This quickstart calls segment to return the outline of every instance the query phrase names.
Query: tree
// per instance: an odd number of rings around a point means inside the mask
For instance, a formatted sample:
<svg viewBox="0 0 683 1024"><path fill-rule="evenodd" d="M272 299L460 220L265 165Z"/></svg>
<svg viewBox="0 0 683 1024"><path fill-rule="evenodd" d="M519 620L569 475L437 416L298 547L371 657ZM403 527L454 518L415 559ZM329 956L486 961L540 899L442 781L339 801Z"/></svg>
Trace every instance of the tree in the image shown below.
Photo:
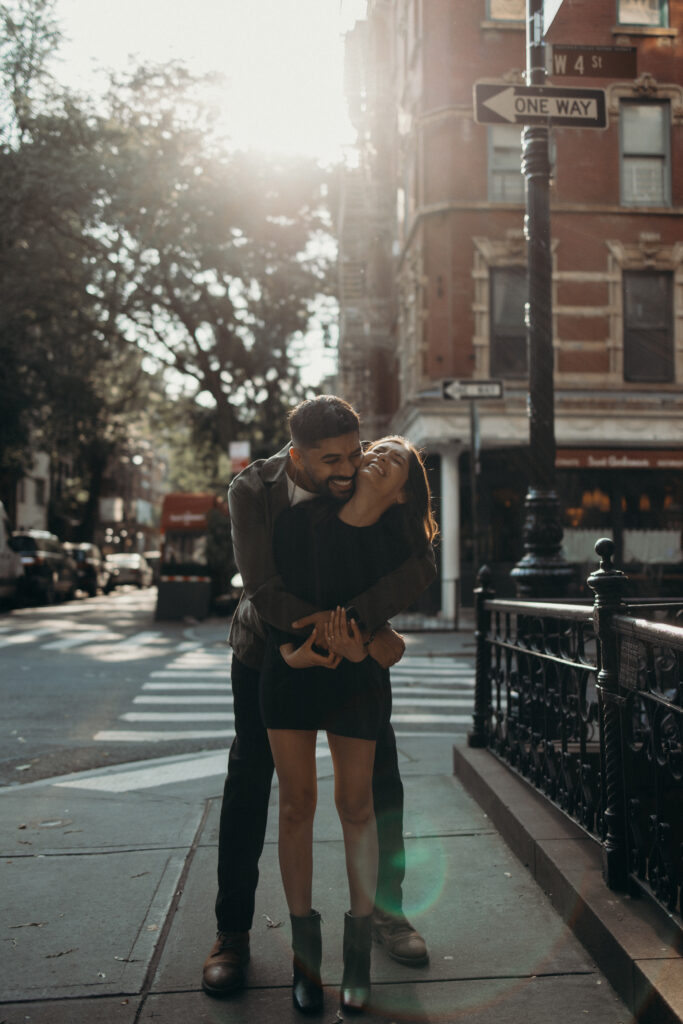
<svg viewBox="0 0 683 1024"><path fill-rule="evenodd" d="M142 68L125 80L116 79L109 100L112 118L127 136L115 177L118 187L111 213L121 223L125 265L131 284L121 308L144 351L195 381L194 397L212 406L215 443L224 452L230 440L256 431L265 432L302 395L297 370L291 358L292 342L304 335L312 316L317 295L330 291L329 259L312 243L326 231L325 174L312 162L301 159L269 159L252 153L235 152L216 139L210 117L195 95L201 83L177 65Z"/></svg>
<svg viewBox="0 0 683 1024"><path fill-rule="evenodd" d="M325 176L315 164L301 160L271 160L233 151L217 137L209 110L199 94L205 83L176 64L138 69L112 79L109 95L97 106L47 83L47 57L57 43L52 0L18 0L0 6L5 41L0 46L0 157L0 363L9 372L0 386L0 490L3 494L26 468L32 446L38 445L53 456L56 502L54 523L76 521L84 540L93 530L103 466L124 442L130 421L144 405L154 371L182 413L190 441L205 461L209 477L219 486L230 439L249 436L255 454L265 453L281 440L286 410L303 394L292 352L305 336L318 295L329 291L329 260L315 243L326 229Z"/></svg>

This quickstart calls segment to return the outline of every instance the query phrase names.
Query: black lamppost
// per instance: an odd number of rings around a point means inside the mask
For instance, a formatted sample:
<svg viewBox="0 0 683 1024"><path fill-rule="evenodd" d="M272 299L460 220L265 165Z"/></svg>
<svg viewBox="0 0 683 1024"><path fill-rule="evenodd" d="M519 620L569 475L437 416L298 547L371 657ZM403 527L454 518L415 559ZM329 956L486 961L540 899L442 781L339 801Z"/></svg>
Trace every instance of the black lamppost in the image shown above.
<svg viewBox="0 0 683 1024"><path fill-rule="evenodd" d="M526 207L525 232L527 243L528 278L527 326L529 373L529 408L531 465L529 486L525 500L524 555L511 572L519 597L557 597L565 593L573 571L561 554L562 530L558 498L555 487L555 453L552 324L552 264L550 231L548 127L535 125L524 127L522 166L526 181ZM543 0L527 0L527 86L545 85L545 46L543 38Z"/></svg>

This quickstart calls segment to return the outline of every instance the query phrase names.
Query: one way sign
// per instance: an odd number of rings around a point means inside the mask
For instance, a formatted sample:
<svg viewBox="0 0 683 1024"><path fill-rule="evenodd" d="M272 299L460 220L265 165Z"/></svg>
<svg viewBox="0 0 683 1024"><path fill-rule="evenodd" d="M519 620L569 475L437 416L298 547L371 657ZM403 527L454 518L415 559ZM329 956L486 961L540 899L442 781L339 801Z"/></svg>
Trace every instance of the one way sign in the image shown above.
<svg viewBox="0 0 683 1024"><path fill-rule="evenodd" d="M485 124L508 123L524 125L536 124L588 128L605 128L607 124L604 89L558 88L543 86L507 86L499 83L481 82L474 86L475 116L476 122Z"/></svg>

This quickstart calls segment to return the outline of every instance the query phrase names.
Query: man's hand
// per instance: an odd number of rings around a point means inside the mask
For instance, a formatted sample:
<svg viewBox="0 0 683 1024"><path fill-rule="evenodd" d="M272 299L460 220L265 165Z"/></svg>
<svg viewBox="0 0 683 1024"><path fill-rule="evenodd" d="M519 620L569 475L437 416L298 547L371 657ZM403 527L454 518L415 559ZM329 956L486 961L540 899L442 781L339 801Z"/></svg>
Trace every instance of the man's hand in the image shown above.
<svg viewBox="0 0 683 1024"><path fill-rule="evenodd" d="M326 656L312 650L317 638L317 631L315 627L309 637L297 648L291 643L281 645L280 652L284 660L293 669L303 669L313 667L320 667L335 669L342 660L341 656L330 651Z"/></svg>
<svg viewBox="0 0 683 1024"><path fill-rule="evenodd" d="M331 623L334 614L334 610L325 610L316 612L291 623L291 628L295 630L305 629L311 626L317 628L321 637L324 636L326 627Z"/></svg>
<svg viewBox="0 0 683 1024"><path fill-rule="evenodd" d="M347 622L346 610L338 606L325 630L325 642L328 649L354 663L359 663L367 657L367 650L364 646L361 633L356 621Z"/></svg>
<svg viewBox="0 0 683 1024"><path fill-rule="evenodd" d="M370 654L383 668L388 669L400 660L405 650L405 639L386 624L378 630L367 648Z"/></svg>

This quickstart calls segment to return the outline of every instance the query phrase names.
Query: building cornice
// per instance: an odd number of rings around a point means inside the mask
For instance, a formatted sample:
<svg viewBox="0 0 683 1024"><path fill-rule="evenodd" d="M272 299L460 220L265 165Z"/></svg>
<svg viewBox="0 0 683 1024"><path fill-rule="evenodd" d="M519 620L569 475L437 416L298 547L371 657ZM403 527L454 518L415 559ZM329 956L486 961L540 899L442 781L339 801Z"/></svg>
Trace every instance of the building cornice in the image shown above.
<svg viewBox="0 0 683 1024"><path fill-rule="evenodd" d="M398 264L400 268L419 228L423 220L444 214L481 212L494 213L510 212L524 215L525 208L523 203L494 203L484 200L465 201L461 200L430 204L420 207L416 211L398 257ZM572 215L634 217L651 219L655 217L670 218L683 216L683 206L659 207L629 207L613 204L550 203L550 214L560 215L565 214Z"/></svg>

